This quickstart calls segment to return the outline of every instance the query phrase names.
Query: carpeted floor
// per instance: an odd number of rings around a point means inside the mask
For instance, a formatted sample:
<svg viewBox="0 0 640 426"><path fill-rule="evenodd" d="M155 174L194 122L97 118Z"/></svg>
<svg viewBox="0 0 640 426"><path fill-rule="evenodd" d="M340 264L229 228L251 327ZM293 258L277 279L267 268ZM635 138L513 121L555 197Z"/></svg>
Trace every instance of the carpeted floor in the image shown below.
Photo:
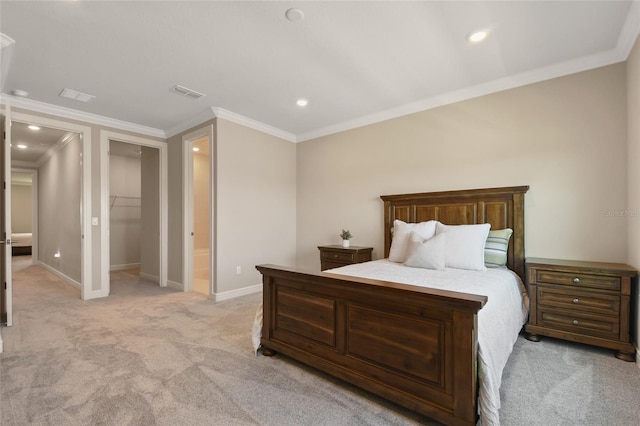
<svg viewBox="0 0 640 426"><path fill-rule="evenodd" d="M78 291L67 286L50 273L36 266L14 268L14 327L1 329L5 352L0 355L0 425L44 424L67 425L401 425L434 424L427 419L282 357L269 358L253 355L250 336L251 324L261 296L257 294L215 304L198 293L184 293L158 287L124 271L112 274L112 297L82 302ZM504 425L640 425L640 371L636 365L615 359L610 351L548 339L536 344L520 338L503 376L501 420Z"/></svg>

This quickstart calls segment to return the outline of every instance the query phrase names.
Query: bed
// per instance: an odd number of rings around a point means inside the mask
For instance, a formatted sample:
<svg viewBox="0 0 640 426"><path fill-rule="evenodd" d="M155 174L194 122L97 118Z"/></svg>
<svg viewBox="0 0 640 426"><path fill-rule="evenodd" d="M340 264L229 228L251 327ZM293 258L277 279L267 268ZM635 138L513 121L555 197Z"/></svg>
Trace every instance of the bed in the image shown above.
<svg viewBox="0 0 640 426"><path fill-rule="evenodd" d="M364 263L318 273L271 265L256 266L263 276L263 290L262 321L260 344L263 355L283 354L448 425L498 424L500 378L506 359L502 353L498 376L487 378L480 346L478 319L482 309L488 305L489 296L460 289L469 287L422 287L411 281L422 279L414 277L401 282L384 279L366 269L371 267ZM433 220L450 225L490 224L492 229L513 229L513 235L508 246L506 263L508 267L500 272L514 277L521 284L524 273L524 196L529 186L510 187L383 196L384 210L384 257L388 259L392 245L392 231L396 220L408 223L419 223ZM526 308L522 316L510 325L510 335L497 337L507 342L507 359L518 332L526 320ZM368 262L377 269L398 267L387 260ZM485 349L485 357L490 355L489 349ZM526 306L526 297L519 302Z"/></svg>
<svg viewBox="0 0 640 426"><path fill-rule="evenodd" d="M27 255L32 255L32 233L11 233L12 256Z"/></svg>

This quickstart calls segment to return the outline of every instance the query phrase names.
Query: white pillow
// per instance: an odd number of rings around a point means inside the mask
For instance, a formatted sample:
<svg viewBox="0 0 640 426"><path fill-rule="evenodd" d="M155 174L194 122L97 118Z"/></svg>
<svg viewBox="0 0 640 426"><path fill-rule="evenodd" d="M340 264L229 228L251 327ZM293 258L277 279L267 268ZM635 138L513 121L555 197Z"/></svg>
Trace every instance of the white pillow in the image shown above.
<svg viewBox="0 0 640 426"><path fill-rule="evenodd" d="M416 223L407 223L398 219L394 220L394 225L392 237L392 242L389 253L389 260L393 262L397 262L401 263L405 261L407 256L407 247L410 233L414 232L424 239L432 238L435 234L437 221L431 221Z"/></svg>
<svg viewBox="0 0 640 426"><path fill-rule="evenodd" d="M414 232L411 232L408 244L407 258L404 264L405 266L428 269L445 270L445 264L446 234L437 235L429 239L425 240Z"/></svg>
<svg viewBox="0 0 640 426"><path fill-rule="evenodd" d="M438 222L435 235L446 234L445 266L451 268L485 271L484 252L485 245L491 224L463 225L458 225L450 226Z"/></svg>

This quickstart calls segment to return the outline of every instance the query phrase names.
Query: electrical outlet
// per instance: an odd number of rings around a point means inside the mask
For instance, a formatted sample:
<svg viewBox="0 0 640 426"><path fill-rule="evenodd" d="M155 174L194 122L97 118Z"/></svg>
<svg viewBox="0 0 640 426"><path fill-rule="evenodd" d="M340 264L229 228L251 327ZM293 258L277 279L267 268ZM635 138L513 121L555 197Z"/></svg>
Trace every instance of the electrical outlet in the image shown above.
<svg viewBox="0 0 640 426"><path fill-rule="evenodd" d="M241 274L241 266L237 266L236 269L236 274L239 275Z"/></svg>

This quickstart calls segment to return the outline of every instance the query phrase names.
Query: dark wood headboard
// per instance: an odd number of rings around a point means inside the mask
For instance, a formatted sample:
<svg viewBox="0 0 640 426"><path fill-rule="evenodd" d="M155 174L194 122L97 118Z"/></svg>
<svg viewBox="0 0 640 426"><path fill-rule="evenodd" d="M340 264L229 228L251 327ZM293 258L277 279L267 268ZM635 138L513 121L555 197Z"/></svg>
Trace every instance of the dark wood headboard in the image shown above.
<svg viewBox="0 0 640 426"><path fill-rule="evenodd" d="M435 220L451 225L491 223L491 229L498 229L509 228L513 229L513 235L509 245L507 266L516 273L524 280L524 194L528 191L529 186L508 187L409 194L380 196L384 203L384 222L385 258L388 257L391 244L393 221L398 219L408 223L416 223L431 220Z"/></svg>

